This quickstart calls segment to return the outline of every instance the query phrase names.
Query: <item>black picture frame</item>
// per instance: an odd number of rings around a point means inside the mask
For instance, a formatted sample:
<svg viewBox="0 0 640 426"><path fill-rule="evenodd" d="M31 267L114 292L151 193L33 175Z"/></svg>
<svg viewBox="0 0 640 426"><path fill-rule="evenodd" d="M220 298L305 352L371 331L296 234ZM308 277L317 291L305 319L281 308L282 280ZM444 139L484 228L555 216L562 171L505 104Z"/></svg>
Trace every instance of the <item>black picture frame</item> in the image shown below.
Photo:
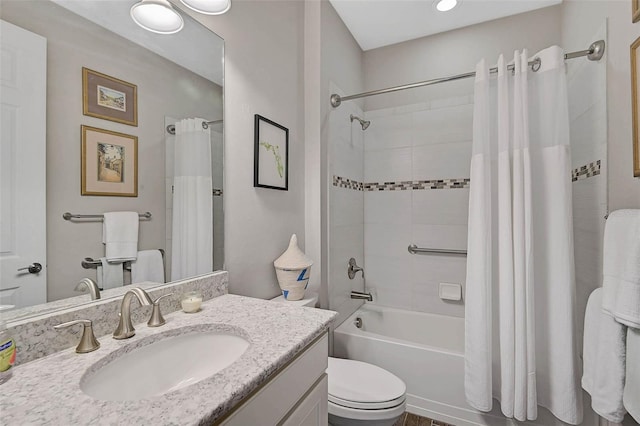
<svg viewBox="0 0 640 426"><path fill-rule="evenodd" d="M258 114L254 114L254 187L274 189L288 191L288 164L289 142L289 130L283 126ZM281 157L284 150L284 158Z"/></svg>

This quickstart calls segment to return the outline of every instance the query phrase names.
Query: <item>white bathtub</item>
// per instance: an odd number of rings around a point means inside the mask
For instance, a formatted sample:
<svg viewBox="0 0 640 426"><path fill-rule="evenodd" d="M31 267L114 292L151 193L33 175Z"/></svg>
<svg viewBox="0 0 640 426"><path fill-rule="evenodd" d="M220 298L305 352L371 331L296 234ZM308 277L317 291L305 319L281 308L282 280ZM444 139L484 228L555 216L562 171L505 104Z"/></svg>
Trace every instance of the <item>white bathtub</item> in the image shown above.
<svg viewBox="0 0 640 426"><path fill-rule="evenodd" d="M563 425L546 410L540 408L538 420L534 422L512 422L500 414L499 404L495 401L492 413L482 413L475 410L466 403L464 393L464 318L416 312L365 304L334 331L334 356L367 362L380 366L401 378L407 384L407 411L416 414L460 426L488 425L497 426L520 424L535 425ZM362 319L362 328L358 329L355 324L357 318Z"/></svg>

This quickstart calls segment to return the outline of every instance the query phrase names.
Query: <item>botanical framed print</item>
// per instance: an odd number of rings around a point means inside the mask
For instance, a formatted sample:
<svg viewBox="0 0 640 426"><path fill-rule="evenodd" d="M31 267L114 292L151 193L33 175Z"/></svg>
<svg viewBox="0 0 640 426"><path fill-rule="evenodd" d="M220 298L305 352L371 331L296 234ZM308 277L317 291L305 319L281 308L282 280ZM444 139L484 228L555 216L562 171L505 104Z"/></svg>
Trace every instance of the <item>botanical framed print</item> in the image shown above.
<svg viewBox="0 0 640 426"><path fill-rule="evenodd" d="M138 197L138 159L137 151L138 137L83 125L81 129L82 138L81 149L81 195Z"/></svg>
<svg viewBox="0 0 640 426"><path fill-rule="evenodd" d="M256 114L254 120L254 187L259 187L282 190L288 190L288 129L266 118Z"/></svg>
<svg viewBox="0 0 640 426"><path fill-rule="evenodd" d="M632 22L635 23L639 21L640 21L640 0L631 0L632 2Z"/></svg>
<svg viewBox="0 0 640 426"><path fill-rule="evenodd" d="M632 90L632 106L633 138L633 159L634 177L640 177L640 36L631 46L631 68Z"/></svg>
<svg viewBox="0 0 640 426"><path fill-rule="evenodd" d="M82 67L83 79L83 114L86 115L121 123L137 127L137 86L119 79Z"/></svg>

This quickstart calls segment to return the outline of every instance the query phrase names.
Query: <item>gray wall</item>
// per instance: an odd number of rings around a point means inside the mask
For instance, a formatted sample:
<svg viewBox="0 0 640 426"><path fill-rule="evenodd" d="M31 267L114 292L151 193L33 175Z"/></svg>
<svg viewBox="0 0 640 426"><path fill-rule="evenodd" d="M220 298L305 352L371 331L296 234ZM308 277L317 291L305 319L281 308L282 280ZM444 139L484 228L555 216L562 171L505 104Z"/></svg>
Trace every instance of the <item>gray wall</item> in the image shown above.
<svg viewBox="0 0 640 426"><path fill-rule="evenodd" d="M555 6L479 24L365 52L364 61L365 91L464 73L475 70L476 63L483 57L493 61L502 53L507 57L512 56L514 50L526 47L532 53L548 46L560 43L560 7ZM419 89L415 89L367 98L365 102L365 111L464 95L473 92L473 78L456 82L452 82Z"/></svg>
<svg viewBox="0 0 640 426"><path fill-rule="evenodd" d="M97 26L49 2L38 2L38 8L31 7L34 2L16 1L3 1L1 18L48 38L47 153L47 215L48 301L78 295L73 289L78 280L87 276L95 278L96 270L83 270L79 262L85 257L99 258L104 255L101 222L73 223L62 219L62 213L96 214L108 211L127 210L153 213L153 220L140 222L139 249L165 248L164 116L205 116L216 117L221 114L221 88L191 72ZM80 170L81 124L138 136L138 198L80 196ZM83 66L138 85L138 127L131 126L82 115L82 70Z"/></svg>
<svg viewBox="0 0 640 426"><path fill-rule="evenodd" d="M297 233L300 246L304 249L305 239L304 168L305 154L304 145L303 50L304 26L304 2L293 1L234 1L229 13L219 16L208 16L195 14L175 0L174 5L204 24L225 40L225 266L230 275L230 292L254 297L269 298L280 294L272 262L287 248L291 234ZM254 114L265 116L289 129L289 191L281 191L253 187ZM312 274L319 272L312 269Z"/></svg>

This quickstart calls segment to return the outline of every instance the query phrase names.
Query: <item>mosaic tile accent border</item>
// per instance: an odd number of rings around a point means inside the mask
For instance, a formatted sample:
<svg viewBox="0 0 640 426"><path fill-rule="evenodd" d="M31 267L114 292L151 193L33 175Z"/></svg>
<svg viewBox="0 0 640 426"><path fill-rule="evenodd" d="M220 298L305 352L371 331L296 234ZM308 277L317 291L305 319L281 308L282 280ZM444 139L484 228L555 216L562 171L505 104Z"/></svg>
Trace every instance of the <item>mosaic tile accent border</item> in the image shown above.
<svg viewBox="0 0 640 426"><path fill-rule="evenodd" d="M601 171L601 160L597 160L596 162L592 162L585 165L572 170L572 182L577 182L575 181L581 180L600 175Z"/></svg>
<svg viewBox="0 0 640 426"><path fill-rule="evenodd" d="M222 189L218 189L214 188L213 191L213 196L221 196L223 195L223 191Z"/></svg>
<svg viewBox="0 0 640 426"><path fill-rule="evenodd" d="M419 190L448 189L468 188L470 185L470 178L454 179L442 179L409 181L389 182L376 182L364 183L334 175L333 178L333 186L361 191L376 191Z"/></svg>
<svg viewBox="0 0 640 426"><path fill-rule="evenodd" d="M351 189L359 191L363 191L363 183L357 181L342 177L334 175L333 178L333 185L342 188Z"/></svg>

